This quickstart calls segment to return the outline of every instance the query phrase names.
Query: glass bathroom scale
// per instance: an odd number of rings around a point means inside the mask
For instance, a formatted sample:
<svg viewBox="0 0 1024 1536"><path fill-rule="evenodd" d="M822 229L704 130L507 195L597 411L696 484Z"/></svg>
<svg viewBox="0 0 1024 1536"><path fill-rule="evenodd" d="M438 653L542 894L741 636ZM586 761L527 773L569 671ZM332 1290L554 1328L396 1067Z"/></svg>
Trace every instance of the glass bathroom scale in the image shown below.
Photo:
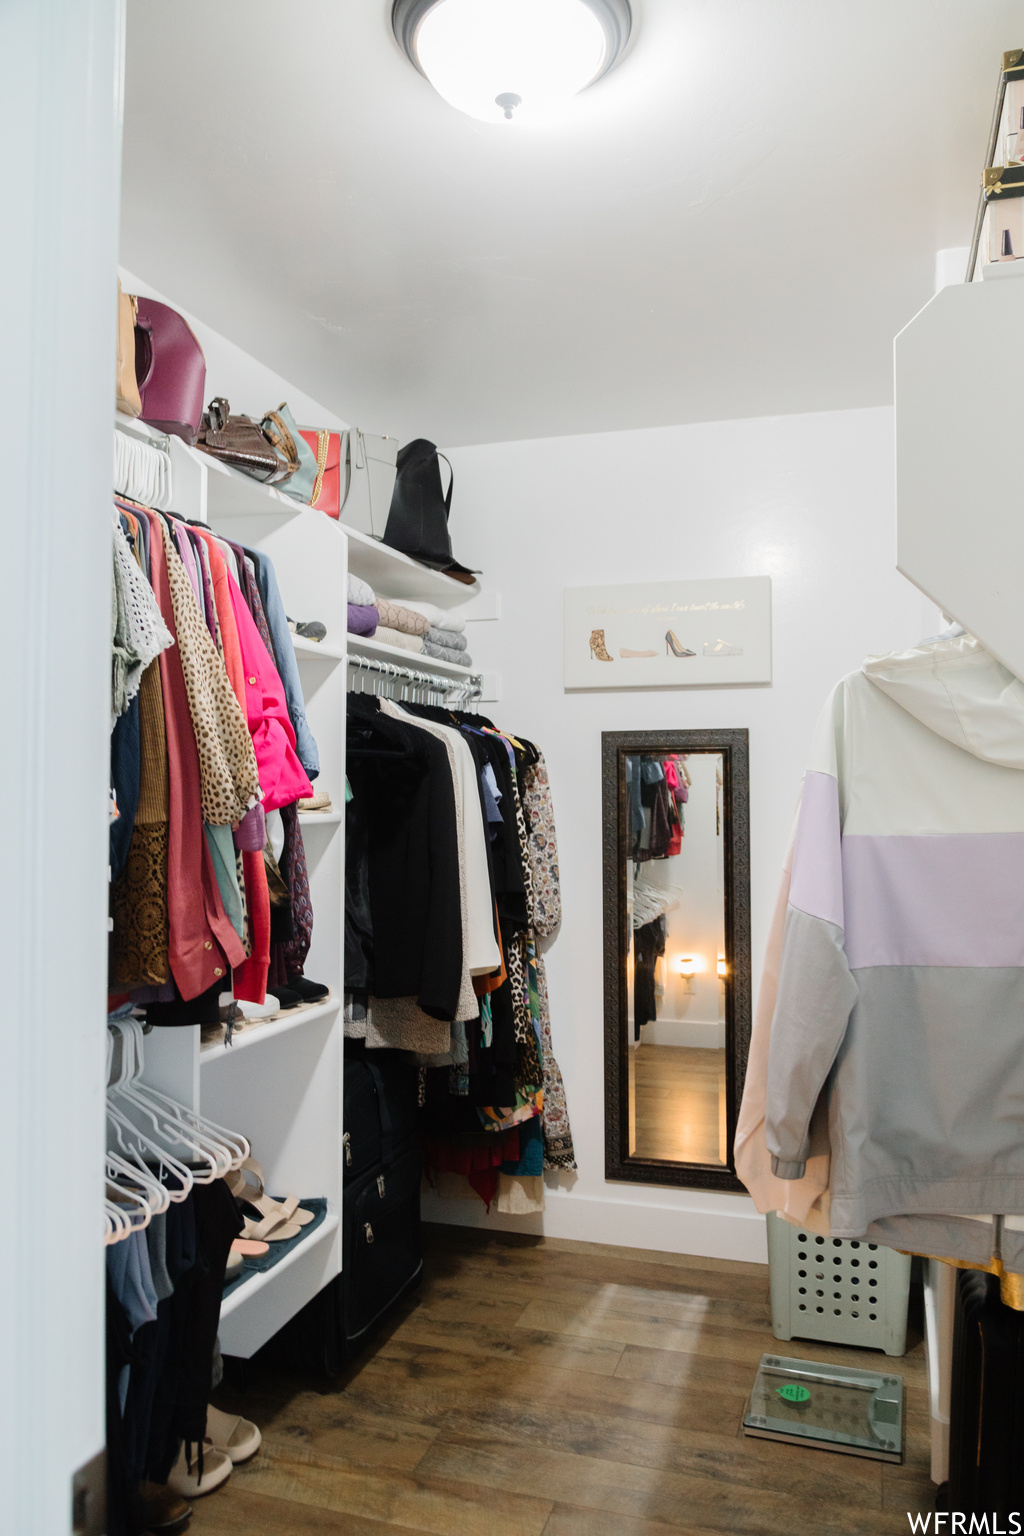
<svg viewBox="0 0 1024 1536"><path fill-rule="evenodd" d="M742 1424L746 1435L898 1463L903 1461L903 1380L901 1376L766 1354L762 1357Z"/></svg>

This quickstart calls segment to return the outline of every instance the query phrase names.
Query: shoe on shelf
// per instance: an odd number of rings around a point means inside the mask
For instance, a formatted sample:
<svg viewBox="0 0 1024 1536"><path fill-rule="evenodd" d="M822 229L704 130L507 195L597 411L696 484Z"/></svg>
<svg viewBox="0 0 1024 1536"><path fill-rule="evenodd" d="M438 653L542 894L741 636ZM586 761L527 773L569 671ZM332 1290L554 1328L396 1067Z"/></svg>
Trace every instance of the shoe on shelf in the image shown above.
<svg viewBox="0 0 1024 1536"><path fill-rule="evenodd" d="M314 1218L313 1213L300 1208L298 1196L289 1196L283 1201L273 1200L266 1192L262 1168L254 1158L248 1157L238 1170L227 1176L228 1187L237 1200L257 1211L263 1220L289 1224L297 1229L289 1234L297 1236L298 1229L310 1224ZM268 1240L281 1240L276 1237Z"/></svg>
<svg viewBox="0 0 1024 1536"><path fill-rule="evenodd" d="M714 656L734 656L743 654L742 647L731 645L719 638L713 645L705 641L703 648L703 655L707 657Z"/></svg>
<svg viewBox="0 0 1024 1536"><path fill-rule="evenodd" d="M233 1240L229 1256L237 1256L241 1259L248 1257L263 1257L269 1250L269 1245L266 1241L242 1238L237 1238Z"/></svg>
<svg viewBox="0 0 1024 1536"><path fill-rule="evenodd" d="M288 989L297 992L300 996L303 1003L309 1004L322 1001L330 997L330 988L326 985L317 983L299 975L288 977L287 984Z"/></svg>
<svg viewBox="0 0 1024 1536"><path fill-rule="evenodd" d="M329 811L333 809L330 793L327 790L316 792L310 797L300 798L297 803L299 812L324 811Z"/></svg>
<svg viewBox="0 0 1024 1536"><path fill-rule="evenodd" d="M245 1219L242 1234L242 1239L268 1243L288 1241L300 1235L301 1225L289 1220L282 1214L274 1213L259 1220Z"/></svg>
<svg viewBox="0 0 1024 1536"><path fill-rule="evenodd" d="M127 1493L127 1513L133 1525L155 1536L175 1536L185 1529L193 1514L192 1506L166 1485L144 1481Z"/></svg>
<svg viewBox="0 0 1024 1536"><path fill-rule="evenodd" d="M291 1010L301 1005L304 1000L298 991L288 987L275 987L275 993L279 1010L284 1011Z"/></svg>
<svg viewBox="0 0 1024 1536"><path fill-rule="evenodd" d="M206 1429L207 1438L216 1449L229 1456L234 1466L248 1460L258 1452L262 1439L260 1430L254 1423L240 1416L227 1414L218 1409L212 1403L208 1405Z"/></svg>
<svg viewBox="0 0 1024 1536"><path fill-rule="evenodd" d="M262 1004L237 1000L229 993L222 993L220 997L220 1012L223 1023L231 1022L237 1028L247 1024L268 1022L277 1017L281 1006L278 996L268 991Z"/></svg>
<svg viewBox="0 0 1024 1536"><path fill-rule="evenodd" d="M202 1449L202 1476L200 1472L198 1451L193 1447L193 1458L190 1467L186 1454L186 1448L183 1444L177 1461L168 1478L168 1488L183 1498L194 1498L207 1495L223 1484L230 1475L233 1464L229 1456L213 1446L210 1440L205 1439Z"/></svg>
<svg viewBox="0 0 1024 1536"><path fill-rule="evenodd" d="M321 642L326 638L327 632L326 626L321 621L308 621L304 622L287 619L289 630L302 638L312 641Z"/></svg>

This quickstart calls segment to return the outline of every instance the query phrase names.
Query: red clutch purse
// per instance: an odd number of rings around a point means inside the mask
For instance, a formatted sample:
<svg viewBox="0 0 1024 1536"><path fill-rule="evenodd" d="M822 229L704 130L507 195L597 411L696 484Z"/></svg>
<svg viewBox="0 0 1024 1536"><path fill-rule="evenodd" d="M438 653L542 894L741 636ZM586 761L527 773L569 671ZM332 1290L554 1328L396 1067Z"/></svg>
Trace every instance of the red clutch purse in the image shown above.
<svg viewBox="0 0 1024 1536"><path fill-rule="evenodd" d="M341 435L338 431L300 429L300 434L316 457L317 471L309 505L336 519L340 517L341 503Z"/></svg>

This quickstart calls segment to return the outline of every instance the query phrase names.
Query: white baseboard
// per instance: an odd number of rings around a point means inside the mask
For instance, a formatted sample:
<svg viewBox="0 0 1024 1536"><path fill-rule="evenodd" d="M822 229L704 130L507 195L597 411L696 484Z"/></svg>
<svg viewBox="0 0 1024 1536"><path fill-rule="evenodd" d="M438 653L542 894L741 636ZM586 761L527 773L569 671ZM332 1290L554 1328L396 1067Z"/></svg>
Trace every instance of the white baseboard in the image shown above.
<svg viewBox="0 0 1024 1536"><path fill-rule="evenodd" d="M687 1204L647 1203L547 1190L546 1211L532 1216L511 1216L493 1210L488 1214L481 1200L442 1199L432 1191L423 1191L422 1214L424 1221L476 1228L487 1228L666 1252L767 1264L766 1218L757 1213L748 1196L720 1196L736 1209L710 1209L697 1203L702 1197L695 1190Z"/></svg>
<svg viewBox="0 0 1024 1536"><path fill-rule="evenodd" d="M725 1045L725 1022L700 1020L659 1018L641 1027L641 1043L715 1049L722 1049Z"/></svg>

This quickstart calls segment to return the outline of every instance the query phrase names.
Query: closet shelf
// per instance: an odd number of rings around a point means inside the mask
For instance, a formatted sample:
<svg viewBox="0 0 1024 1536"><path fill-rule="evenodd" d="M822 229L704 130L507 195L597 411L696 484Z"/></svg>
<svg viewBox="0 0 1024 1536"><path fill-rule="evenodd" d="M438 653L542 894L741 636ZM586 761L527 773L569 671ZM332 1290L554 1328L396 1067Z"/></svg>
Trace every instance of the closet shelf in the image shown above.
<svg viewBox="0 0 1024 1536"><path fill-rule="evenodd" d="M115 411L114 425L117 430L141 440L161 445L165 444L168 439L167 434L152 427L140 419Z"/></svg>
<svg viewBox="0 0 1024 1536"><path fill-rule="evenodd" d="M301 826L306 827L321 825L332 826L340 824L343 818L343 814L339 809L328 811L300 811L298 817Z"/></svg>
<svg viewBox="0 0 1024 1536"><path fill-rule="evenodd" d="M193 448L190 454L207 469L207 514L210 522L238 517L271 517L289 519L306 510L301 503L262 483L224 464L213 456Z"/></svg>
<svg viewBox="0 0 1024 1536"><path fill-rule="evenodd" d="M231 1046L222 1041L200 1049L200 1066L232 1055L278 1036L332 1015L338 1011L341 1001L337 998L331 998L321 1003L286 1011L273 1020L263 1024L254 1024L236 1032Z"/></svg>
<svg viewBox="0 0 1024 1536"><path fill-rule="evenodd" d="M467 679L477 674L474 667L459 666L443 660L364 637L348 635L348 648L350 657L361 655L391 662L410 669L417 669L458 679Z"/></svg>
<svg viewBox="0 0 1024 1536"><path fill-rule="evenodd" d="M481 584L466 585L429 567L342 523L340 527L348 539L349 571L368 583L375 592L393 599L428 601L442 608L454 608L466 603L479 594Z"/></svg>
<svg viewBox="0 0 1024 1536"><path fill-rule="evenodd" d="M429 601L442 608L454 608L466 603L480 592L479 582L468 586L431 568L338 521L336 525L348 542L350 571L369 583L374 590L392 598ZM207 514L211 522L240 517L265 517L289 519L307 509L302 504L279 491L232 469L209 455L193 449L190 453L207 468Z"/></svg>
<svg viewBox="0 0 1024 1536"><path fill-rule="evenodd" d="M339 1215L329 1212L324 1219L307 1240L300 1242L276 1264L266 1270L255 1273L250 1279L237 1286L222 1302L220 1316L221 1323L252 1297L274 1282L276 1278L287 1272L289 1268L323 1242L331 1239L339 1227Z"/></svg>
<svg viewBox="0 0 1024 1536"><path fill-rule="evenodd" d="M336 663L344 659L345 655L345 649L326 641L318 642L293 634L292 639L295 652L298 658L312 657Z"/></svg>

